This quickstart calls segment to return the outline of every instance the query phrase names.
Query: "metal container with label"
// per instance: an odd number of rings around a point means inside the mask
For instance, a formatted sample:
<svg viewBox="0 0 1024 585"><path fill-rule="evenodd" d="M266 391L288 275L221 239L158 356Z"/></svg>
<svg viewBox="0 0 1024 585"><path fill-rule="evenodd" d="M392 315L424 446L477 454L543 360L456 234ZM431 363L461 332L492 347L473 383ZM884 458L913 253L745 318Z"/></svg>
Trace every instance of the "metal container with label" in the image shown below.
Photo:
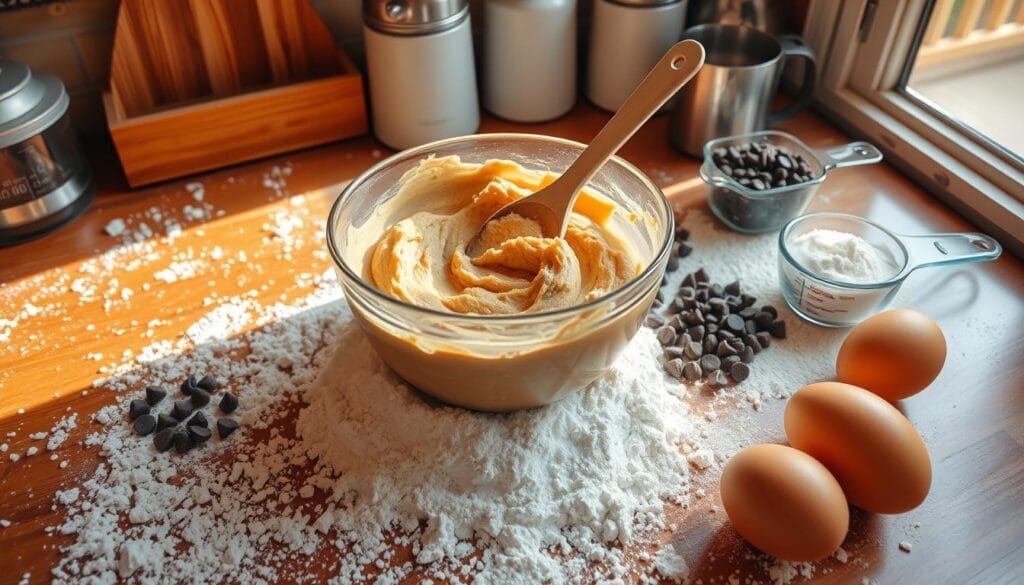
<svg viewBox="0 0 1024 585"><path fill-rule="evenodd" d="M89 206L95 190L91 173L78 144L68 117L69 98L61 82L51 75L34 75L25 64L0 59L0 245L9 245L40 236L75 218Z"/></svg>

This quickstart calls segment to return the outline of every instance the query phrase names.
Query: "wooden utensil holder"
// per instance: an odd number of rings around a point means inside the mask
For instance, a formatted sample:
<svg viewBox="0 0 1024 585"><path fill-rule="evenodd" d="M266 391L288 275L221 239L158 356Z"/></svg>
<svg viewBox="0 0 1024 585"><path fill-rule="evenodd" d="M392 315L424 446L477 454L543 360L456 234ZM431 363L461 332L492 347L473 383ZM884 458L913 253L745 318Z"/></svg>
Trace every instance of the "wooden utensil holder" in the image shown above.
<svg viewBox="0 0 1024 585"><path fill-rule="evenodd" d="M106 120L129 184L134 187L363 134L368 130L362 76L346 55L335 50L329 32L304 0L158 0L124 0L120 9L113 53L110 86L103 96Z"/></svg>

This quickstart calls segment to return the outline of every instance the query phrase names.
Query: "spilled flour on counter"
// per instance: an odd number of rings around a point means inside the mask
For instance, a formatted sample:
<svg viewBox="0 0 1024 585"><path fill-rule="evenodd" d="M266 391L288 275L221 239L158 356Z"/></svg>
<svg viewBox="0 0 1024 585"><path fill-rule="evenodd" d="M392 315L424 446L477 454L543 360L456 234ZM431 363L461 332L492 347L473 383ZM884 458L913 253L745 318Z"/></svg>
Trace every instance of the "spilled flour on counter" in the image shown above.
<svg viewBox="0 0 1024 585"><path fill-rule="evenodd" d="M707 495L698 481L716 478L729 453L751 441L743 429L716 423L717 413L787 396L801 385L830 373L832 348L842 336L798 323L787 310L791 336L757 359L755 373L745 383L717 391L709 410L696 411L689 401L704 390L667 378L656 358L662 351L650 329L642 328L615 366L589 387L547 408L509 414L483 414L440 405L413 391L383 365L352 318L332 270L313 280L314 294L302 300L263 307L251 296L227 299L188 329L188 350L162 342L145 349L98 385L126 391L93 418L103 426L85 441L99 449L103 462L89 480L68 482L55 505L66 510L66 519L51 532L73 536L52 576L56 583L133 581L202 582L317 582L332 574L334 582L396 583L409 576L463 583L612 582L686 581L691 569L671 545L647 552L679 527L665 525L665 505L688 505ZM241 429L229 441L211 440L204 448L182 455L154 452L151 439L132 436L123 412L145 383L174 384L196 371L217 373L239 397ZM729 235L700 212L687 219L697 249L676 275L704 264L715 280L741 279L761 300L783 306L774 288L774 251L768 239ZM778 562L765 569L777 585L814 571ZM725 514L710 514L719 525Z"/></svg>

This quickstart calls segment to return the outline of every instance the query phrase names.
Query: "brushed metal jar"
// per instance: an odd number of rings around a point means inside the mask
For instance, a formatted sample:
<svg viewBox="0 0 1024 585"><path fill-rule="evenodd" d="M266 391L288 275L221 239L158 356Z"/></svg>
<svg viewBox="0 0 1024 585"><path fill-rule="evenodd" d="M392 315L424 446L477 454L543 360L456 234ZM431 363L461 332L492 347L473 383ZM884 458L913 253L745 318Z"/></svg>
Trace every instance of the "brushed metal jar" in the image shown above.
<svg viewBox="0 0 1024 585"><path fill-rule="evenodd" d="M88 207L95 193L92 175L72 130L68 113L69 98L61 82L52 75L33 75L29 67L19 62L0 59L0 246L14 244L43 235L75 218Z"/></svg>

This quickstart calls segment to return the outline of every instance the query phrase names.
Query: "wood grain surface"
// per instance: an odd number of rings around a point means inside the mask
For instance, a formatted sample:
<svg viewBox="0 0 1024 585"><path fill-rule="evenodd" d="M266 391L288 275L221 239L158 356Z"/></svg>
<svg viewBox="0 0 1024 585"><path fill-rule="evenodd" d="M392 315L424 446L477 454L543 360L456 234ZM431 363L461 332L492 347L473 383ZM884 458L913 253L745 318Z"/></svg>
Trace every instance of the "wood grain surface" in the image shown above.
<svg viewBox="0 0 1024 585"><path fill-rule="evenodd" d="M327 270L321 231L329 204L344 183L390 152L367 137L203 175L206 201L225 214L202 221L183 221L183 235L155 254L187 254L215 243L231 254L243 249L259 257L260 272L224 266L208 277L144 288L158 266L118 274L119 285L137 291L132 298L84 303L68 288L77 269L121 241L102 233L108 221L157 206L175 213L195 202L181 180L133 191L126 188L108 144L89 144L101 192L92 208L76 222L39 240L0 251L0 319L24 311L26 301L44 292L54 300L36 316L18 324L0 350L0 441L19 454L35 443L27 435L49 428L68 411L79 412L79 426L51 461L46 452L16 462L0 459L0 518L12 522L0 531L0 583L15 583L27 571L33 583L46 581L69 537L49 534L46 528L61 523L60 507L53 507L54 492L90 477L100 461L95 449L82 446L83 437L99 429L88 416L116 398L110 392L91 388L99 369L156 340L180 338L186 327L207 313L202 300L211 294L236 295L253 289L261 303L294 298L309 292L297 274ZM815 565L813 581L824 583L1018 583L1024 580L1024 352L1024 264L1007 254L995 263L916 273L914 304L938 319L951 347L945 369L930 389L899 404L928 443L934 467L934 486L925 504L910 513L890 517L853 511L845 564L834 557ZM814 206L853 212L881 221L898 232L969 231L972 227L883 163L835 173L825 182ZM674 529L661 535L687 559L693 583L771 583L764 557L739 539L720 510L715 472L704 474L708 494L687 509L667 508ZM671 198L680 214L705 203L695 160L677 154L667 146L665 116L650 121L620 153L650 175ZM773 400L760 408L719 412L716 429L739 435L739 442L784 441L781 420L784 400ZM567 118L528 127L485 118L482 131L527 131L588 141L608 116L582 103ZM291 204L285 198L302 193L304 221L290 250L268 237L264 227L274 213ZM812 114L803 114L784 127L815 147L836 146L849 139ZM301 562L302 568L328 575L337 551L325 550ZM286 162L291 170L285 190L265 186ZM900 541L914 545L910 553L899 550Z"/></svg>

